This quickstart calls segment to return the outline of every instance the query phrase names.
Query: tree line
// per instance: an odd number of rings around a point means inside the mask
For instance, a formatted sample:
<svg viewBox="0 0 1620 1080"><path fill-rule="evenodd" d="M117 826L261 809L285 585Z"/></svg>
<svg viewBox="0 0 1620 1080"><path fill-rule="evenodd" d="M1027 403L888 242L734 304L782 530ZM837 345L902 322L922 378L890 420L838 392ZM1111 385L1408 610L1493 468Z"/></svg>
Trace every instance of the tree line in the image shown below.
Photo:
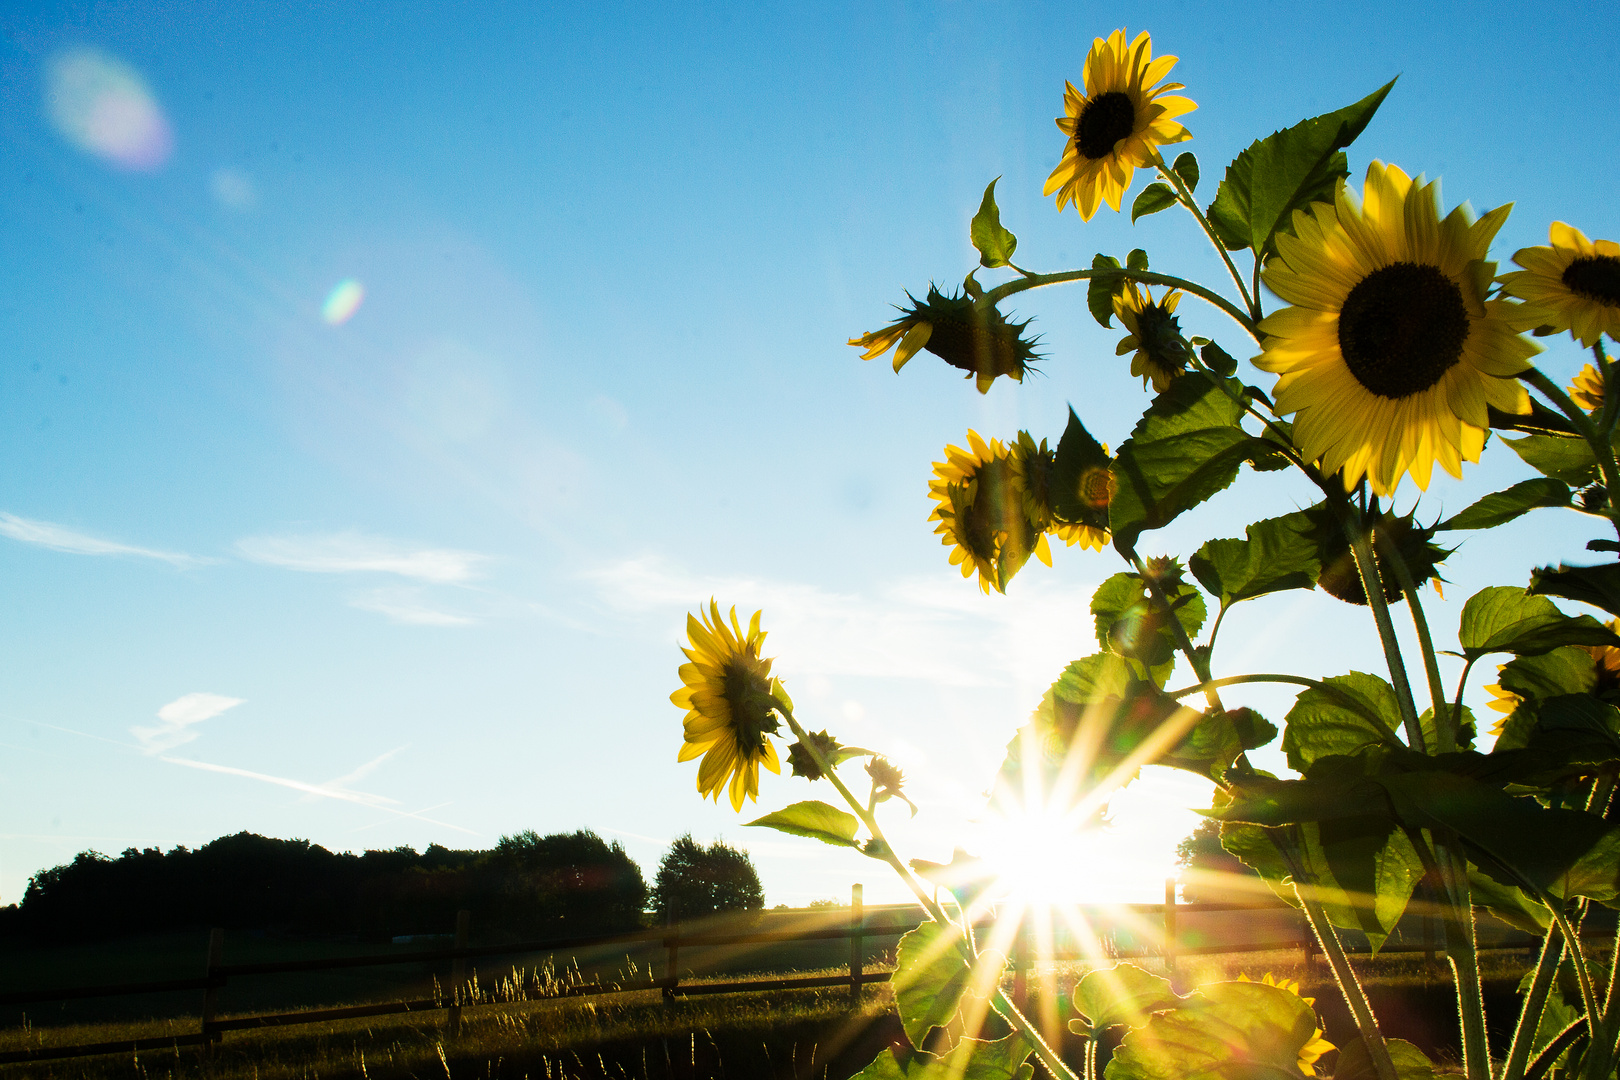
<svg viewBox="0 0 1620 1080"><path fill-rule="evenodd" d="M540 836L531 830L504 837L489 850L454 850L435 844L420 853L410 847L338 853L304 840L281 840L243 831L191 849L129 848L116 857L85 850L69 862L32 875L21 903L0 909L0 936L62 941L214 926L311 934L351 934L375 941L399 935L448 933L458 910L470 910L477 933L527 937L587 935L631 930L673 916L685 920L723 911L760 909L765 898L748 853L717 841L706 846L686 835L671 843L650 889L639 867L618 842L609 843L590 830Z"/></svg>

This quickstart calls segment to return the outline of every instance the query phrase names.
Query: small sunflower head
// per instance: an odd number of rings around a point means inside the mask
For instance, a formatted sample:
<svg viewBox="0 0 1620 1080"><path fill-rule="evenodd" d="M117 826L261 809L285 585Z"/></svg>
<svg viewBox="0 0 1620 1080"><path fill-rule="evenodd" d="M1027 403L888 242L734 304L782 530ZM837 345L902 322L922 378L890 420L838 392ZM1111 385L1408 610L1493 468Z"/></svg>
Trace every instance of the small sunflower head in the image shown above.
<svg viewBox="0 0 1620 1080"><path fill-rule="evenodd" d="M727 788L734 809L740 809L745 798L757 798L759 765L780 773L776 750L769 737L780 729L779 712L788 701L779 681L770 675L772 660L759 655L766 634L760 629L760 612L756 612L745 631L732 608L728 624L713 600L701 619L688 615L689 647L682 647L688 661L678 669L683 685L670 696L673 704L688 711L684 721L684 742L677 760L686 761L701 756L697 785L701 795L718 799Z"/></svg>
<svg viewBox="0 0 1620 1080"><path fill-rule="evenodd" d="M1590 362L1577 374L1569 388L1569 395L1577 406L1590 412L1603 408L1605 391L1602 375Z"/></svg>
<svg viewBox="0 0 1620 1080"><path fill-rule="evenodd" d="M871 780L872 788L871 801L874 806L893 798L899 798L910 806L913 817L917 813L918 807L903 791L904 778L902 770L880 757L875 757L864 766Z"/></svg>
<svg viewBox="0 0 1620 1080"><path fill-rule="evenodd" d="M1169 290L1160 301L1155 301L1149 288L1127 281L1125 288L1113 297L1114 311L1130 334L1120 340L1116 348L1116 356L1133 351L1131 375L1143 377L1145 387L1150 382L1155 392L1163 392L1186 367L1192 355L1190 345L1182 336L1175 312L1181 295L1176 289Z"/></svg>
<svg viewBox="0 0 1620 1080"><path fill-rule="evenodd" d="M1045 534L1050 518L1031 515L1036 500L1026 495L1027 471L1016 453L997 440L984 441L976 432L968 432L969 447L946 446L946 462L935 462L929 494L936 504L929 520L938 522L935 531L951 550L950 562L961 567L964 578L977 571L982 591L1002 590L1032 554L1050 566L1051 557Z"/></svg>
<svg viewBox="0 0 1620 1080"><path fill-rule="evenodd" d="M1029 322L1009 322L994 306L978 306L972 298L961 294L947 296L931 286L924 301L908 296L910 307L900 309L903 316L889 327L850 340L849 345L865 349L862 359L871 359L895 348L894 367L897 372L919 349L925 349L976 380L977 389L985 394L998 376L1006 376L1019 383L1039 358L1033 347L1035 342L1023 336Z"/></svg>
<svg viewBox="0 0 1620 1080"><path fill-rule="evenodd" d="M1620 243L1608 240L1591 241L1579 230L1563 222L1554 222L1549 229L1550 246L1520 249L1512 259L1522 270L1505 274L1502 279L1503 291L1523 301L1517 312L1524 327L1549 326L1555 331L1567 330L1587 347L1593 347L1604 333L1612 339L1620 339Z"/></svg>
<svg viewBox="0 0 1620 1080"><path fill-rule="evenodd" d="M804 740L797 741L789 748L788 761L792 775L803 777L813 782L822 779L825 774L805 745L806 740L813 746L823 760L834 765L842 745L824 729L820 733L807 732Z"/></svg>
<svg viewBox="0 0 1620 1080"><path fill-rule="evenodd" d="M1401 581L1390 560L1399 555L1415 585L1431 580L1440 583L1439 565L1452 551L1431 543L1435 530L1418 526L1414 514L1380 513L1375 498L1368 518L1372 523L1369 534L1386 602L1395 603L1402 599ZM1338 524L1323 513L1319 521L1318 532L1322 569L1317 583L1325 592L1350 604L1365 606L1368 601L1348 538Z"/></svg>

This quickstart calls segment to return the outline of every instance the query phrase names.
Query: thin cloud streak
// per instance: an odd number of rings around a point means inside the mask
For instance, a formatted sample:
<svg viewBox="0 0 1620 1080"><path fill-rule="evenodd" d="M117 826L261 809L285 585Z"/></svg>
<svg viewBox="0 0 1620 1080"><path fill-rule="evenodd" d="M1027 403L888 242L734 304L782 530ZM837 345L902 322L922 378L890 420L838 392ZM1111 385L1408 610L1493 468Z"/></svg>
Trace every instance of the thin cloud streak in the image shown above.
<svg viewBox="0 0 1620 1080"><path fill-rule="evenodd" d="M303 792L307 794L348 802L401 817L412 818L431 824L475 836L480 835L474 831L445 822L423 817L418 813L394 809L390 804L397 804L398 800L375 794L355 791L265 774L249 770L188 759L165 756L159 759L168 763L209 772L242 777Z"/></svg>
<svg viewBox="0 0 1620 1080"><path fill-rule="evenodd" d="M207 561L188 554L162 551L129 545L84 534L54 523L28 519L0 511L0 534L15 540L60 552L73 554L107 556L127 555L163 561L179 567Z"/></svg>
<svg viewBox="0 0 1620 1080"><path fill-rule="evenodd" d="M347 606L383 615L396 623L414 626L456 627L473 625L478 621L471 617L438 610L423 603L418 590L413 588L382 588L368 591L350 598Z"/></svg>
<svg viewBox="0 0 1620 1080"><path fill-rule="evenodd" d="M276 536L250 537L238 541L235 547L239 555L250 561L309 573L385 573L433 584L458 584L481 577L480 568L489 558L479 553L447 548L415 548L387 539L349 531L330 535Z"/></svg>
<svg viewBox="0 0 1620 1080"><path fill-rule="evenodd" d="M242 704L244 700L206 692L194 692L185 695L163 706L157 713L159 724L151 727L130 727L130 731L139 741L146 755L155 755L192 741L199 737L199 732L192 730L195 725L213 718L238 705Z"/></svg>

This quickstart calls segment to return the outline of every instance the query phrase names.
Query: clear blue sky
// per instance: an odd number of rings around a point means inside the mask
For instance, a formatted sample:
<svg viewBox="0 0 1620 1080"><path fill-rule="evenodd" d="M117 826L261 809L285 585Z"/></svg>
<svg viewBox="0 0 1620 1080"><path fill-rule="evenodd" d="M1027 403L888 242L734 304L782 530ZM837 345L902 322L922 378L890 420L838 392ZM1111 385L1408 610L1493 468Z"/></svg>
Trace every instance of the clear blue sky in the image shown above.
<svg viewBox="0 0 1620 1080"><path fill-rule="evenodd" d="M1006 740L1065 662L1095 650L1085 603L1113 557L1060 550L1055 571L1031 565L1003 599L959 580L926 522L929 462L966 433L1057 435L1071 400L1100 438L1118 445L1144 401L1077 289L1019 298L1045 339L1045 377L979 394L926 353L899 378L842 343L886 322L904 290L957 282L973 263L966 224L993 176L1023 265L1053 271L1144 245L1158 267L1219 280L1185 219L1059 216L1039 189L1063 147L1052 121L1094 35L1149 29L1200 109L1188 118L1209 198L1223 166L1249 140L1402 79L1351 157L1357 176L1374 156L1444 179L1445 203L1518 204L1495 249L1503 261L1561 217L1595 236L1620 237L1612 164L1620 136L1616 9L1588 4L1478 5L909 4L673 6L661 11L586 5L3 4L0 11L0 523L0 901L18 900L29 875L84 848L193 844L242 829L342 848L492 845L502 833L593 828L624 843L650 874L669 839L687 830L751 847L772 903L892 889L862 858L752 830L693 792L695 765L676 765L681 713L670 705L684 613L710 596L765 611L770 646L807 722L889 752L913 777L923 815L900 831L912 855L947 858L954 821L972 814ZM1222 668L1260 665L1322 675L1379 664L1371 625L1319 595L1263 601L1233 616ZM1486 583L1522 581L1528 561L1579 556L1586 526L1555 516L1467 544L1449 565L1455 599ZM1245 483L1158 541L1176 555L1308 494ZM1442 477L1425 500L1426 516L1525 474L1499 446L1461 485ZM63 83L76 70L124 92L124 113L63 121ZM1131 840L1149 882L1188 817L1160 814L1152 840ZM349 278L365 295L347 322L323 319L323 301ZM766 778L763 810L811 795L803 780ZM1187 303L1183 325L1239 346L1230 326ZM1147 808L1197 796L1197 785L1165 782L1135 800ZM1565 378L1582 362L1569 344L1553 344L1543 366ZM1281 698L1253 697L1279 722ZM1456 601L1430 618L1454 627Z"/></svg>

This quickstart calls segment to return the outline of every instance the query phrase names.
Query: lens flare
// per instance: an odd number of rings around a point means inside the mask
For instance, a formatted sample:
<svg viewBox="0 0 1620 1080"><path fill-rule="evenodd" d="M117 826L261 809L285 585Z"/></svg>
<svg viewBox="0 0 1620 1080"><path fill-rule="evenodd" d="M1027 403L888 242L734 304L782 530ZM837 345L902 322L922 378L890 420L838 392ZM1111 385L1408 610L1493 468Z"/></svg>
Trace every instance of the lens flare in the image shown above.
<svg viewBox="0 0 1620 1080"><path fill-rule="evenodd" d="M49 64L46 81L46 111L57 131L68 142L125 170L155 173L168 159L174 147L173 133L166 116L140 74L124 62L92 47L77 47L60 52Z"/></svg>
<svg viewBox="0 0 1620 1080"><path fill-rule="evenodd" d="M328 295L322 306L322 318L330 325L340 325L348 321L356 312L364 299L365 291L361 283L353 278L347 278L335 285Z"/></svg>

